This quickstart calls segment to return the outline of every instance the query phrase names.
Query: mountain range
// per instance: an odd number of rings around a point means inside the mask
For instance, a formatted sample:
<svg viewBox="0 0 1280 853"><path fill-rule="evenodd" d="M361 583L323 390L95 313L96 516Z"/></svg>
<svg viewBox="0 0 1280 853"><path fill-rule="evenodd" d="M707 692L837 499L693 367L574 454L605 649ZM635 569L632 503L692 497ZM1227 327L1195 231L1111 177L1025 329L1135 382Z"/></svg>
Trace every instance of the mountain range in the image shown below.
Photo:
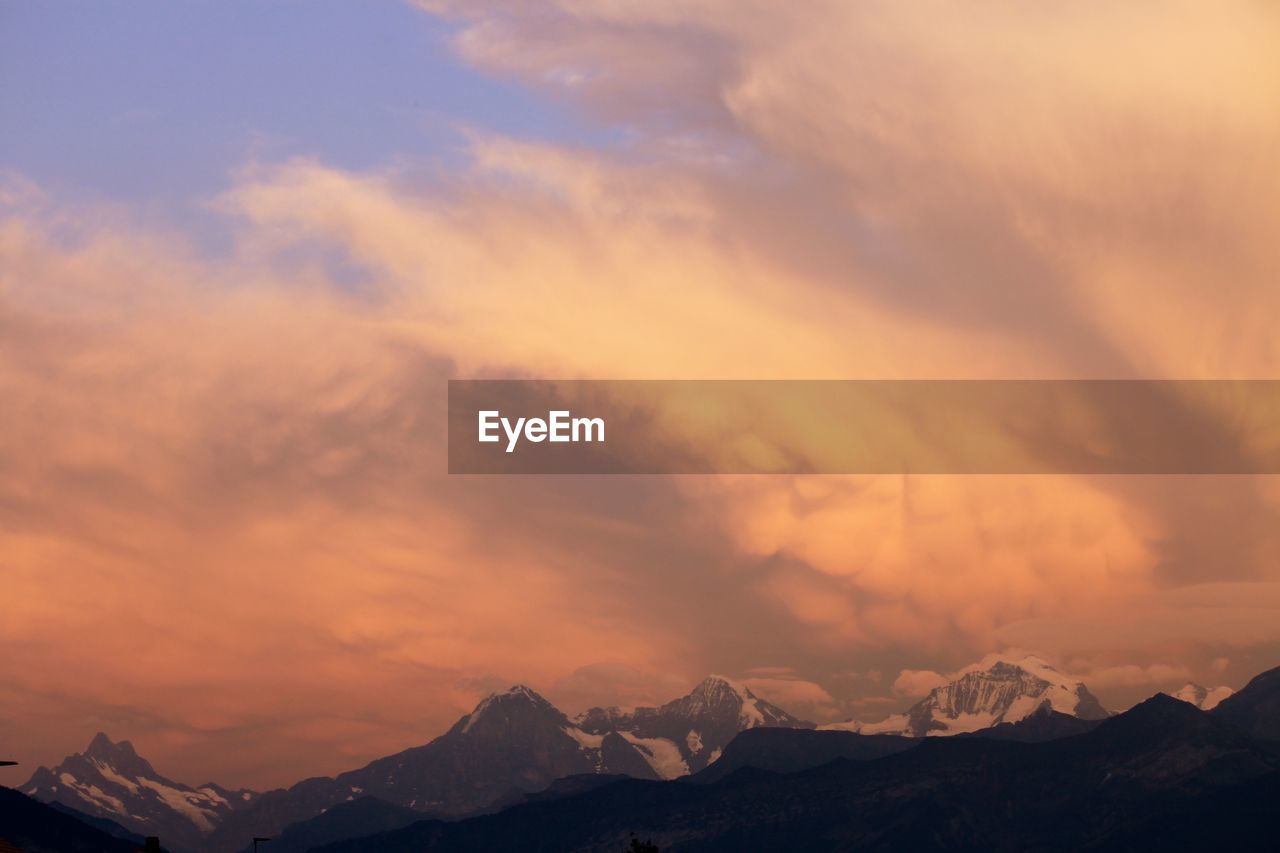
<svg viewBox="0 0 1280 853"><path fill-rule="evenodd" d="M1280 758L1218 712L1204 712L1189 703L1159 694L1121 714L1087 723L1088 731L1045 740L972 736L911 739L909 747L878 756L858 757L852 745L869 736L843 731L774 731L763 757L708 783L619 780L587 791L458 821L423 820L393 831L318 847L317 853L460 851L557 851L624 850L632 837L668 851L894 851L898 850L1007 851L1259 851L1275 849L1275 803L1280 795ZM1239 707L1251 722L1275 705L1275 683L1254 690ZM763 769L772 754L795 754L785 742L803 743L809 759L798 769ZM1067 716L1046 707L1009 726L1015 728ZM763 740L757 733L744 733L737 741Z"/></svg>
<svg viewBox="0 0 1280 853"><path fill-rule="evenodd" d="M521 800L524 795L549 788L556 780L577 775L614 775L653 780L677 778L708 766L740 730L764 726L814 727L752 693L747 687L724 677L710 676L683 697L656 708L593 708L572 719L530 688L520 685L489 695L445 733L431 741L333 777L308 778L288 788L261 793L227 790L213 784L191 787L160 776L126 741L115 743L100 732L85 751L69 756L53 768L40 767L20 790L41 801L62 803L92 815L113 820L140 834L160 836L177 850L236 850L245 838L274 835L288 826L320 816L341 805L372 797L379 805L444 818L473 814Z"/></svg>
<svg viewBox="0 0 1280 853"><path fill-rule="evenodd" d="M685 696L655 708L593 708L572 719L528 687L517 686L488 696L439 738L339 775L304 780L291 787L263 793L228 790L212 784L192 787L162 777L125 742L115 743L100 733L83 753L72 755L52 769L41 767L20 790L32 797L112 821L140 835L159 835L174 851L237 851L253 836L277 836L276 853L308 850L325 842L416 826L425 819L446 827L476 816L513 813L586 797L632 780L719 789L744 773L805 774L833 761L881 763L936 740L1041 744L1093 734L1112 721L1085 686L1032 657L996 661L966 669L904 712L877 723L844 723L819 728L756 696L748 687L721 676L708 677ZM1213 718L1246 737L1264 754L1280 739L1276 709L1266 697L1277 692L1264 675L1213 708ZM1205 697L1192 694L1181 703L1197 715Z"/></svg>

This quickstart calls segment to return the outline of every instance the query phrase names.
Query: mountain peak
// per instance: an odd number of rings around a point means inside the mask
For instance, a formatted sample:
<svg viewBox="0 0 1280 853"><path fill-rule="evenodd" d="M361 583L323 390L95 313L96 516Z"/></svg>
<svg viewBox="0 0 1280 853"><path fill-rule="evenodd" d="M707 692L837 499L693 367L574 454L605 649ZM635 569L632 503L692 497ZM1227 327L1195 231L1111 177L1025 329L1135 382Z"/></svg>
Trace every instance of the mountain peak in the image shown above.
<svg viewBox="0 0 1280 853"><path fill-rule="evenodd" d="M55 802L95 817L107 818L139 834L158 834L172 841L177 848L196 849L203 837L235 806L252 799L252 792L241 791L236 803L227 794L234 793L208 785L198 789L166 778L136 752L132 743L126 740L115 742L104 732L97 732L84 751L68 755L53 768L40 766L21 789L24 794L44 802Z"/></svg>
<svg viewBox="0 0 1280 853"><path fill-rule="evenodd" d="M460 721L462 733L469 732L483 719L495 710L500 710L504 715L512 712L521 713L531 711L549 713L559 717L564 716L551 703L531 688L522 684L516 684L504 690L493 692L481 700L470 713Z"/></svg>
<svg viewBox="0 0 1280 853"><path fill-rule="evenodd" d="M113 750L115 746L114 743L105 732L99 731L94 735L85 751L85 755L93 755L99 753Z"/></svg>
<svg viewBox="0 0 1280 853"><path fill-rule="evenodd" d="M505 690L492 693L489 698L501 698L510 697L521 698L537 702L546 701L536 691L524 684L515 684Z"/></svg>
<svg viewBox="0 0 1280 853"><path fill-rule="evenodd" d="M961 670L947 683L937 687L906 711L875 723L851 722L835 724L830 728L858 731L865 734L884 733L917 736L971 732L1021 720L1047 705L1053 711L1087 720L1104 719L1109 715L1083 683L1061 672L1036 654L993 655Z"/></svg>
<svg viewBox="0 0 1280 853"><path fill-rule="evenodd" d="M746 686L725 676L713 674L708 676L694 689L693 693L708 697L734 697L744 702L753 700L757 698Z"/></svg>
<svg viewBox="0 0 1280 853"><path fill-rule="evenodd" d="M1127 726L1136 730L1152 730L1161 724L1182 723L1198 725L1208 725L1213 718L1193 705L1164 693L1157 693L1149 698L1133 706L1127 711L1108 720L1107 724L1110 728L1119 729Z"/></svg>
<svg viewBox="0 0 1280 853"><path fill-rule="evenodd" d="M705 678L687 695L656 709L657 713L670 714L685 720L699 719L705 727L709 719L718 719L737 730L762 726L805 727L812 725L793 717L785 711L753 693L745 684L725 676L713 674Z"/></svg>
<svg viewBox="0 0 1280 853"><path fill-rule="evenodd" d="M83 754L87 757L110 763L123 761L128 763L132 763L140 760L138 755L131 742L127 740L113 742L105 732L98 732L90 742Z"/></svg>
<svg viewBox="0 0 1280 853"><path fill-rule="evenodd" d="M472 711L473 715L494 704L529 704L537 706L550 706L549 702L533 689L523 684L515 684L505 689L490 693L481 700Z"/></svg>
<svg viewBox="0 0 1280 853"><path fill-rule="evenodd" d="M1193 705L1164 693L1158 693L1135 705L1127 711L1108 720L1099 728L1100 732L1131 742L1146 741L1162 737L1171 730L1187 728L1206 728L1212 725L1211 717Z"/></svg>

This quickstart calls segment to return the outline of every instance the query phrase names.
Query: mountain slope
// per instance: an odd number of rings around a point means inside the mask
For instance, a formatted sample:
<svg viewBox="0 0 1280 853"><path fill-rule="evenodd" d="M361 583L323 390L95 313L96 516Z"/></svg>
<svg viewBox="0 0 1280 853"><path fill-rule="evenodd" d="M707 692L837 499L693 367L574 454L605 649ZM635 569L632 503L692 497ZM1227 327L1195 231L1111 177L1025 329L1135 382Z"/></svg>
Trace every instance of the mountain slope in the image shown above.
<svg viewBox="0 0 1280 853"><path fill-rule="evenodd" d="M1255 677L1240 691L1225 699L1210 712L1213 716L1230 724L1257 739L1280 746L1280 666Z"/></svg>
<svg viewBox="0 0 1280 853"><path fill-rule="evenodd" d="M838 759L871 760L907 750L919 743L919 739L890 735L865 735L844 731L772 728L757 728L743 731L729 743L718 760L689 777L688 781L700 784L716 782L743 768L752 768L777 773L792 773L820 766Z"/></svg>
<svg viewBox="0 0 1280 853"><path fill-rule="evenodd" d="M898 734L916 737L972 732L1023 719L1047 704L1053 711L1088 720L1103 720L1109 715L1084 684L1061 673L1038 657L1026 656L1011 661L997 660L984 668L973 667L949 683L935 689L905 712L874 723L852 721L828 725L822 728L860 732L866 734Z"/></svg>
<svg viewBox="0 0 1280 853"><path fill-rule="evenodd" d="M291 825L272 839L269 849L275 853L302 853L321 845L401 828L421 820L423 816L421 812L392 804L373 797L361 797L352 801L339 804L312 819Z"/></svg>
<svg viewBox="0 0 1280 853"><path fill-rule="evenodd" d="M84 752L68 756L54 768L40 767L19 790L43 802L57 802L89 815L109 819L138 834L159 836L167 845L184 849L197 849L206 834L228 814L252 801L256 794L248 791L230 791L211 784L196 788L169 779L156 772L149 762L139 756L129 741L112 742L107 735L98 732Z"/></svg>
<svg viewBox="0 0 1280 853"><path fill-rule="evenodd" d="M119 838L103 831L72 815L40 802L16 790L0 787L0 839L16 845L27 853L131 853L139 847L133 840Z"/></svg>
<svg viewBox="0 0 1280 853"><path fill-rule="evenodd" d="M1082 735L1043 743L1024 743L978 738L930 738L902 752L868 761L837 760L816 768L786 775L745 768L709 785L629 780L570 797L452 823L425 821L395 832L323 848L324 853L472 850L547 850L624 849L631 832L660 846L690 851L769 850L1119 850L1152 849L1147 837L1160 834L1162 851L1206 850L1204 828L1180 839L1158 829L1187 814L1221 840L1206 849L1266 849L1275 840L1271 799L1280 788L1280 759L1256 747L1245 736L1185 703L1160 695Z"/></svg>
<svg viewBox="0 0 1280 853"><path fill-rule="evenodd" d="M118 822L108 818L91 815L79 810L55 801L44 804L53 809L83 822L114 837L132 842L139 847L144 845L146 837L138 833L130 831Z"/></svg>
<svg viewBox="0 0 1280 853"><path fill-rule="evenodd" d="M1055 711L1049 703L1045 702L1034 713L1014 722L1002 722L990 728L956 735L958 737L984 738L998 740L1007 740L1028 743L1040 743L1085 733L1097 727L1103 721L1094 719L1085 719Z"/></svg>

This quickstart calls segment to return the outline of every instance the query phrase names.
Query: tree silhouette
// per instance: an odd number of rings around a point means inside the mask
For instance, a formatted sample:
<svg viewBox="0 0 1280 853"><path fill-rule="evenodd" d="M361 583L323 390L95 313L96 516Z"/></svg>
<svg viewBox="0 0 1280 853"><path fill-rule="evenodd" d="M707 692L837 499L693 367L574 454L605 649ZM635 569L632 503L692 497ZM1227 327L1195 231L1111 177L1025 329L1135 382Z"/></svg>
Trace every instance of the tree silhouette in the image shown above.
<svg viewBox="0 0 1280 853"><path fill-rule="evenodd" d="M625 849L624 853L660 853L658 846L647 840L641 841L633 831L630 835L630 843Z"/></svg>

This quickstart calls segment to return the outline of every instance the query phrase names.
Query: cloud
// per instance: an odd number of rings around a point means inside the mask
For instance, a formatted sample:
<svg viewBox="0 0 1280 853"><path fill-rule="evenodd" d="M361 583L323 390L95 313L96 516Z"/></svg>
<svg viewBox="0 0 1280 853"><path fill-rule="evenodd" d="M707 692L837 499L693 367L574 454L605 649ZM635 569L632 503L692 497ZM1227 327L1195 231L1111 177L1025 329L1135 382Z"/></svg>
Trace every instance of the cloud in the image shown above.
<svg viewBox="0 0 1280 853"><path fill-rule="evenodd" d="M936 688L947 684L950 680L947 676L928 670L902 670L892 685L895 694L911 697L921 697L926 695Z"/></svg>
<svg viewBox="0 0 1280 853"><path fill-rule="evenodd" d="M549 698L568 713L578 713L591 707L605 707L615 705L622 707L654 707L659 706L687 692L692 685L679 676L642 671L624 662L596 662L580 667L556 681L549 691Z"/></svg>
<svg viewBox="0 0 1280 853"><path fill-rule="evenodd" d="M840 709L839 703L824 687L817 683L806 679L784 667L766 667L750 670L742 682L756 695L803 719L823 721L835 719Z"/></svg>
<svg viewBox="0 0 1280 853"><path fill-rule="evenodd" d="M1085 678L1090 687L1105 688L1118 686L1157 685L1166 685L1185 682L1192 676L1189 668L1180 664L1153 664L1148 666L1128 665L1105 667L1090 671Z"/></svg>

